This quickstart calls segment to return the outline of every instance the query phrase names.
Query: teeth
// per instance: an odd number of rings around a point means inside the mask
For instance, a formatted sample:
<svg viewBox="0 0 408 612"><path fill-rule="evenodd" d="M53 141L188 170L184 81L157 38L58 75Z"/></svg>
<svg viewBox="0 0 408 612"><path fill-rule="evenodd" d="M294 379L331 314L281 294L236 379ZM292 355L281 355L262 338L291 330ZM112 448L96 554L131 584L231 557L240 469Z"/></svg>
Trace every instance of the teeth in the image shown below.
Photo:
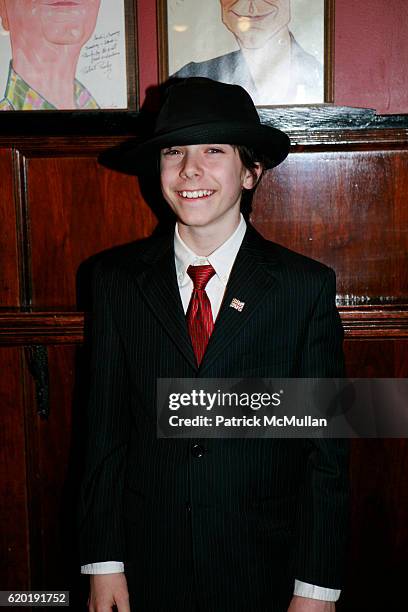
<svg viewBox="0 0 408 612"><path fill-rule="evenodd" d="M184 198L191 199L195 199L209 196L215 193L211 190L197 190L195 191L183 191L178 193Z"/></svg>

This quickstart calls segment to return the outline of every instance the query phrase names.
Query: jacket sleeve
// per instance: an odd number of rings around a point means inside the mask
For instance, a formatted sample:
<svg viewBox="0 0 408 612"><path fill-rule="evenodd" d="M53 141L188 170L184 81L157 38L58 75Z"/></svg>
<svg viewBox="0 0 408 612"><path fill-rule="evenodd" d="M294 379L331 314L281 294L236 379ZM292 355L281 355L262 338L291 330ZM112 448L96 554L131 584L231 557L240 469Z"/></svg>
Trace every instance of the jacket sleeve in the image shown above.
<svg viewBox="0 0 408 612"><path fill-rule="evenodd" d="M348 536L349 518L349 441L344 439L333 439L316 438L305 440L307 456L307 470L299 508L298 535L298 544L295 565L295 575L298 580L319 586L335 589L341 589L342 585ZM309 323L302 354L299 377L310 378L344 377L343 331L339 315L335 305L335 276L333 270L327 270L327 276L323 283Z"/></svg>
<svg viewBox="0 0 408 612"><path fill-rule="evenodd" d="M78 510L78 527L81 566L96 562L111 561L123 561L125 556L122 511L122 503L130 420L129 415L129 383L125 355L121 339L112 314L111 297L115 284L107 281L103 269L100 265L95 269L93 283L92 355L91 359L91 383L86 418L86 431L87 447L83 479L81 485Z"/></svg>

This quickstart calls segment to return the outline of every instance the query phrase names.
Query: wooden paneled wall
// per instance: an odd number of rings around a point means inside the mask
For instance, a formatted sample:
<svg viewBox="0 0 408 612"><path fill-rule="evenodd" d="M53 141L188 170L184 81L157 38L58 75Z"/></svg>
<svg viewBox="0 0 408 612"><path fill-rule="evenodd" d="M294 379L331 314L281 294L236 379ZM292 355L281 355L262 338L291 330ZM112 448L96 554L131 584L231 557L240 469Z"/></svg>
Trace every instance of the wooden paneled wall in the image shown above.
<svg viewBox="0 0 408 612"><path fill-rule="evenodd" d="M136 179L98 165L98 154L123 139L114 136L0 137L0 371L0 572L2 589L69 588L79 597L81 587L77 572L73 514L83 449L82 415L86 382L87 346L83 344L90 262L94 255L110 247L150 235L157 222L158 203L149 201L149 188L140 188ZM337 272L339 306L346 333L346 352L349 374L356 377L408 377L408 146L406 129L361 129L334 130L292 133L293 149L286 163L265 175L254 200L252 222L264 236L331 265ZM353 502L353 535L349 562L350 576L340 609L345 611L398 610L397 598L408 567L408 445L405 439L354 441L352 468Z"/></svg>

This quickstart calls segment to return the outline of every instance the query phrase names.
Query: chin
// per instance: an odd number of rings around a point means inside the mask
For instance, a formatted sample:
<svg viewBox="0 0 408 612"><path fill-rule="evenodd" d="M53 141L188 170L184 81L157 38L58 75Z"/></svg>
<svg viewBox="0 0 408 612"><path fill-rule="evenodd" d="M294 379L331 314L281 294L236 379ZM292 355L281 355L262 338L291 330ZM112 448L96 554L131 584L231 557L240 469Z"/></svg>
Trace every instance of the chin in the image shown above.
<svg viewBox="0 0 408 612"><path fill-rule="evenodd" d="M180 216L179 219L184 225L191 227L202 227L208 225L211 221L211 219L205 218L201 216L187 215L183 215L185 216Z"/></svg>

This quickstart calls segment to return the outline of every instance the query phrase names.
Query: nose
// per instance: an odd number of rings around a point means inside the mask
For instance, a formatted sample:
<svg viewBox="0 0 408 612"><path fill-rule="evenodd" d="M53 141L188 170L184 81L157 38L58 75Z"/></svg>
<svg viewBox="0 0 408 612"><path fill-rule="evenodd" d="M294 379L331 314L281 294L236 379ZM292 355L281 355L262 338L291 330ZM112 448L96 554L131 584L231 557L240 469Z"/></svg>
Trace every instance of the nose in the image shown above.
<svg viewBox="0 0 408 612"><path fill-rule="evenodd" d="M180 171L180 176L187 179L194 178L198 176L201 176L202 172L201 163L200 164L198 153L190 151L186 151Z"/></svg>

